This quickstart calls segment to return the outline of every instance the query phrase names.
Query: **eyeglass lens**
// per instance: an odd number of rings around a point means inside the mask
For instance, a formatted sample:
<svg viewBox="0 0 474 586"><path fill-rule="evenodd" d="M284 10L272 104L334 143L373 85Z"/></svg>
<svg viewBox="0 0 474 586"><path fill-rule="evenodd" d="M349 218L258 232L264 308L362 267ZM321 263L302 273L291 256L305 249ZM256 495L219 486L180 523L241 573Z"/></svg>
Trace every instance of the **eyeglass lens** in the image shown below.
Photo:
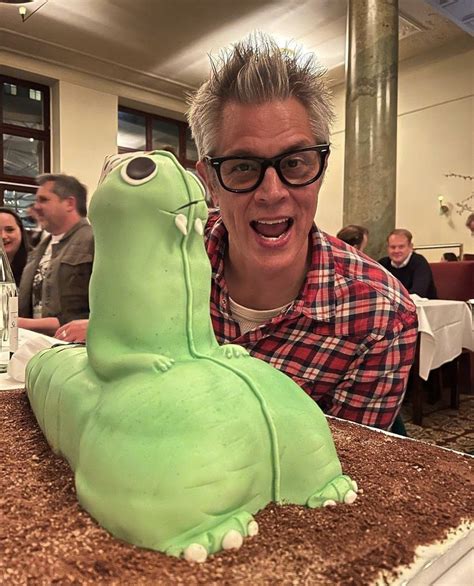
<svg viewBox="0 0 474 586"><path fill-rule="evenodd" d="M310 181L319 173L321 166L321 154L317 151L305 151L289 154L274 163L283 177L289 184L297 186L304 184ZM234 158L222 162L220 169L222 181L225 187L232 189L250 189L254 187L259 183L262 171L262 162L256 160L241 158Z"/></svg>

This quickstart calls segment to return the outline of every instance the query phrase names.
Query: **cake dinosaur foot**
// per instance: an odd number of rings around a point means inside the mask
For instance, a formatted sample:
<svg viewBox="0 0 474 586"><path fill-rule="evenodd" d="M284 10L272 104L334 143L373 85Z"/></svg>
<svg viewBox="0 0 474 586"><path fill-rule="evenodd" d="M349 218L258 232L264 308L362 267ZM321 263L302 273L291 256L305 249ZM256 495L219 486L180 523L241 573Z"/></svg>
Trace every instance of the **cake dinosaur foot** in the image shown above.
<svg viewBox="0 0 474 586"><path fill-rule="evenodd" d="M201 563L205 562L209 554L223 550L238 549L242 546L245 537L251 537L257 535L258 531L258 524L249 513L243 511L228 519L218 525L206 531L200 535L193 537L190 543L182 545L173 545L166 550L166 554L178 557L183 556L186 561L190 562Z"/></svg>
<svg viewBox="0 0 474 586"><path fill-rule="evenodd" d="M223 356L228 359L243 357L249 357L250 355L248 351L244 347L234 344L226 344L221 346L215 351L213 353L214 356L220 358Z"/></svg>
<svg viewBox="0 0 474 586"><path fill-rule="evenodd" d="M356 500L358 487L356 482L351 480L347 475L340 475L327 484L323 489L311 495L307 502L307 506L312 508L335 505L339 502L340 503L351 504Z"/></svg>

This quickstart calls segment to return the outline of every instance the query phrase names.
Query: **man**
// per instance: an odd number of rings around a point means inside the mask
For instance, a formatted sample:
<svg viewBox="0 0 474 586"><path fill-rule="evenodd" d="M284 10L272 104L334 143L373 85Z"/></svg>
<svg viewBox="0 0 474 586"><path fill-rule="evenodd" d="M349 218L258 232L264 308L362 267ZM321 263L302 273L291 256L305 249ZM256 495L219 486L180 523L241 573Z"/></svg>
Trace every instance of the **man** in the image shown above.
<svg viewBox="0 0 474 586"><path fill-rule="evenodd" d="M398 283L376 263L362 258L337 240L320 232L313 223L319 193L329 154L329 126L333 116L327 88L311 58L302 59L296 53L281 50L268 36L260 35L238 44L213 67L210 79L203 84L192 100L189 119L200 157L197 168L219 210L212 210L207 226L207 248L213 271L210 309L216 336L220 343L232 342L246 347L252 355L267 361L291 377L330 414L369 425L389 429L399 409L414 354L416 335L416 313L413 305ZM83 321L61 327L57 336L73 341L85 328Z"/></svg>
<svg viewBox="0 0 474 586"><path fill-rule="evenodd" d="M413 251L412 235L407 229L395 229L389 235L387 239L387 244L388 256L384 257L379 260L380 264L396 277L404 286L410 294L416 294L421 297L431 299L437 299L437 294L430 265L423 256Z"/></svg>
<svg viewBox="0 0 474 586"><path fill-rule="evenodd" d="M37 177L38 187L34 209L42 226L50 235L39 243L32 253L24 270L20 285L19 296L19 327L51 335L64 323L76 319L85 318L89 316L88 289L92 267L94 246L91 226L86 219L86 188L74 176L45 174Z"/></svg>

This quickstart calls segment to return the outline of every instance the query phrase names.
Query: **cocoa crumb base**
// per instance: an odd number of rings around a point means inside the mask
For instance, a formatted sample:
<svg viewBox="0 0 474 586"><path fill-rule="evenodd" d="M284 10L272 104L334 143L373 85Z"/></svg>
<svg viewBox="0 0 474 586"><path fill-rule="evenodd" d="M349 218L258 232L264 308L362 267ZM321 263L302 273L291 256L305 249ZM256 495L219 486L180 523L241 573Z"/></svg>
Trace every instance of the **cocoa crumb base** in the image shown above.
<svg viewBox="0 0 474 586"><path fill-rule="evenodd" d="M457 527L463 519L471 519L473 510L472 459L428 444L397 439L345 422L329 420L331 428L344 471L356 480L362 491L354 504L310 510L303 507L269 505L256 516L260 529L258 536L246 540L238 552L224 552L211 557L202 565L192 564L152 551L140 549L115 539L96 524L78 504L75 495L73 475L66 462L51 452L35 420L24 391L9 391L0 393L1 462L0 479L0 550L0 582L11 584L245 584L271 584L366 585L374 581L382 569L390 575L395 567L412 563L416 545L426 545L445 537L449 529Z"/></svg>

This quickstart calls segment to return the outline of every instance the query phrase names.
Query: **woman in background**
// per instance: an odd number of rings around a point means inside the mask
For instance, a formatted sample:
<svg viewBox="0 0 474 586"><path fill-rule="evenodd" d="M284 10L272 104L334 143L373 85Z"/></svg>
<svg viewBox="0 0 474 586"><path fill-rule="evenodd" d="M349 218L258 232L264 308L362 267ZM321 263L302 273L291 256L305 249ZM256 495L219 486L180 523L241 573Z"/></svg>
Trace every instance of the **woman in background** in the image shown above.
<svg viewBox="0 0 474 586"><path fill-rule="evenodd" d="M9 260L17 287L19 285L22 273L27 260L29 245L25 230L20 217L15 211L7 207L0 207L0 233L5 251Z"/></svg>
<svg viewBox="0 0 474 586"><path fill-rule="evenodd" d="M367 245L368 239L368 229L362 226L352 224L344 227L338 232L336 236L341 240L359 250L362 252Z"/></svg>

